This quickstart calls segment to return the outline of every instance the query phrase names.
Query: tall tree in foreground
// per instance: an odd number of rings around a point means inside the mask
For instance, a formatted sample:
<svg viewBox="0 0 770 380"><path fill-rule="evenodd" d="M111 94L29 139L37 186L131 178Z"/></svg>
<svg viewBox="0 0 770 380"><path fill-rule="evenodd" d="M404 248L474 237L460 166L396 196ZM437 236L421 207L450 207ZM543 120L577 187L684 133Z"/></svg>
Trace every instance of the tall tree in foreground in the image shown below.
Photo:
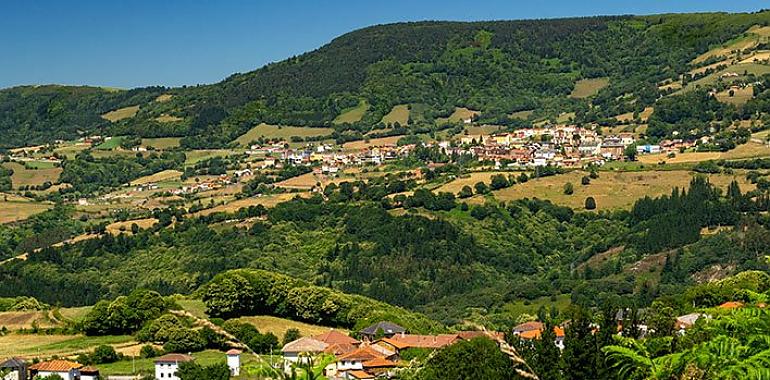
<svg viewBox="0 0 770 380"><path fill-rule="evenodd" d="M596 366L598 353L596 347L596 342L590 326L590 316L585 309L578 307L572 313L572 318L565 330L565 347L562 353L562 359L564 378L577 380L584 379L598 379L598 372Z"/></svg>
<svg viewBox="0 0 770 380"><path fill-rule="evenodd" d="M506 380L519 378L515 371L513 361L502 353L495 342L487 338L476 338L469 341L463 341L444 348L428 361L417 377L421 380L468 379Z"/></svg>

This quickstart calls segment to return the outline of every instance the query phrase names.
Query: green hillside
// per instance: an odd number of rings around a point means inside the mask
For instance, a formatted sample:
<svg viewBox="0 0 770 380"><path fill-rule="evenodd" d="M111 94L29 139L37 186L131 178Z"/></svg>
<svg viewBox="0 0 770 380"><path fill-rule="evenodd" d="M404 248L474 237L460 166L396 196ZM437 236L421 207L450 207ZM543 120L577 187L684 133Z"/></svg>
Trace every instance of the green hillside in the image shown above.
<svg viewBox="0 0 770 380"><path fill-rule="evenodd" d="M74 137L81 131L106 131L112 134L135 134L144 137L184 136L183 147L222 147L260 123L300 126L334 126L338 138L353 138L378 127L378 122L398 104L417 103L428 105L412 128L436 128L433 122L460 107L481 111L481 122L512 123L507 115L518 111L536 109L535 117L554 117L563 112L576 112L577 121L594 121L628 112L639 111L655 102L659 94L657 83L676 78L694 67L693 59L715 47L736 38L753 26L769 24L770 12L747 14L689 14L636 17L601 17L541 20L481 22L417 22L372 26L343 35L318 49L244 74L235 74L217 84L171 89L154 88L118 91L76 87L22 87L0 91L0 147L46 142L56 138ZM609 77L609 85L591 97L569 97L579 80ZM100 115L130 106L141 106L137 116L108 122ZM362 99L370 106L360 117L338 118L361 103ZM172 96L156 101L161 93Z"/></svg>

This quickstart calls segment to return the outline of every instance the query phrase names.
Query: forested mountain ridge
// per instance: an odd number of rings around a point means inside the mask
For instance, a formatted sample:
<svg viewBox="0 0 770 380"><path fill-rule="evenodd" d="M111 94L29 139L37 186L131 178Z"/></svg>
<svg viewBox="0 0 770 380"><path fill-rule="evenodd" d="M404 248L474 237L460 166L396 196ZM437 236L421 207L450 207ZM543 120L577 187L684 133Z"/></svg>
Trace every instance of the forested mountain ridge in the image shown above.
<svg viewBox="0 0 770 380"><path fill-rule="evenodd" d="M561 112L575 112L576 121L590 121L645 109L663 95L657 84L667 79L676 79L693 67L693 58L744 33L753 26L770 23L770 11L750 14L688 14L481 22L417 22L372 26L343 35L318 49L244 74L235 74L217 84L170 89L149 88L118 92L92 88L45 87L20 87L0 91L0 147L45 143L57 138L73 138L82 133L131 134L145 137L182 136L185 147L222 147L258 123L311 126L334 125L336 139L354 139L378 127L383 116L396 104L421 105L410 114L409 128L426 132L442 127L435 120L447 116L458 106L480 111L480 120L498 124L519 123L507 116L514 111L535 110L535 117L554 116ZM567 97L579 79L609 77L609 85L591 99ZM368 106L361 120L334 124L335 117L360 103ZM109 122L100 115L129 106L139 106L136 115Z"/></svg>

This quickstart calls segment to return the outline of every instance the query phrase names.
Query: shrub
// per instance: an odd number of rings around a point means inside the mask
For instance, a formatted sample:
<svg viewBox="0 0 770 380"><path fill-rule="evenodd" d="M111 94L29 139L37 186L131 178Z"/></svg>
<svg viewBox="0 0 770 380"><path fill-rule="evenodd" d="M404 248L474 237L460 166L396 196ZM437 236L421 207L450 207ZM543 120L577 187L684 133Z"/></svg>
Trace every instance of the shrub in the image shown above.
<svg viewBox="0 0 770 380"><path fill-rule="evenodd" d="M594 198L592 197L587 197L585 201L585 209L588 210L592 210L596 209L596 203Z"/></svg>
<svg viewBox="0 0 770 380"><path fill-rule="evenodd" d="M140 357L143 358L151 358L159 356L160 354L159 350L155 349L156 348L149 344L143 346L140 351Z"/></svg>
<svg viewBox="0 0 770 380"><path fill-rule="evenodd" d="M566 182L563 188L563 193L566 195L572 195L574 192L574 187L572 183L570 182Z"/></svg>
<svg viewBox="0 0 770 380"><path fill-rule="evenodd" d="M590 184L590 177L586 176L583 176L581 179L581 185L585 186Z"/></svg>
<svg viewBox="0 0 770 380"><path fill-rule="evenodd" d="M96 347L93 353L91 353L91 361L95 364L99 364L112 363L120 360L120 356L115 350L112 346L106 345L101 345Z"/></svg>
<svg viewBox="0 0 770 380"><path fill-rule="evenodd" d="M282 341L283 345L287 345L286 344L298 339L302 337L299 330L295 328L289 328L291 329L287 329L285 333Z"/></svg>

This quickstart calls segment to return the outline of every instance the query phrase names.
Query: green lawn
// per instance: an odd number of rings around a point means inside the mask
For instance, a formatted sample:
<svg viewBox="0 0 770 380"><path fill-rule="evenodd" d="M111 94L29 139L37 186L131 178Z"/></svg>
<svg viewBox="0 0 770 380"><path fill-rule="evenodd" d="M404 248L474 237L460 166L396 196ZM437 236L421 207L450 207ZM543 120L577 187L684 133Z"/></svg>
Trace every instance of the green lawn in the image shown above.
<svg viewBox="0 0 770 380"><path fill-rule="evenodd" d="M555 301L551 300L551 297L543 297L530 301L521 301L506 303L502 309L502 313L509 314L514 318L522 314L538 315L537 314L538 309L542 306L549 310L552 306L556 306L557 309L561 311L565 310L570 304L570 295L560 295L556 297Z"/></svg>
<svg viewBox="0 0 770 380"><path fill-rule="evenodd" d="M113 363L97 365L101 375L105 376L116 375L130 375L136 373L154 373L154 358L142 359L137 358L133 360L129 359ZM252 369L257 368L271 360L275 363L282 361L282 357L278 356L262 355L259 357L244 352L241 357L241 365L243 369ZM206 366L226 361L224 352L213 350L206 350L204 351L192 354L196 363ZM241 370L245 373L247 371Z"/></svg>
<svg viewBox="0 0 770 380"><path fill-rule="evenodd" d="M576 82L575 86L572 92L569 97L574 98L586 98L595 95L603 88L609 85L609 78L605 77L600 78L583 79Z"/></svg>
<svg viewBox="0 0 770 380"><path fill-rule="evenodd" d="M124 138L123 136L115 136L117 137L113 137L109 140L102 143L95 147L95 149L102 150L111 150L119 147L122 142Z"/></svg>
<svg viewBox="0 0 770 380"><path fill-rule="evenodd" d="M350 108L343 110L341 114L336 117L333 122L335 124L349 123L353 123L361 120L366 111L368 110L369 106L364 100L355 107Z"/></svg>
<svg viewBox="0 0 770 380"><path fill-rule="evenodd" d="M202 300L192 299L185 299L181 300L175 300L184 310L189 312L195 316L199 318L208 318L205 312L205 305Z"/></svg>
<svg viewBox="0 0 770 380"><path fill-rule="evenodd" d="M114 345L128 343L133 341L133 337L128 335L122 336L99 336L69 335L50 335L28 334L9 334L0 337L0 357L16 355L38 355L42 356L63 355L70 355L80 351L93 349L97 346L105 344Z"/></svg>

